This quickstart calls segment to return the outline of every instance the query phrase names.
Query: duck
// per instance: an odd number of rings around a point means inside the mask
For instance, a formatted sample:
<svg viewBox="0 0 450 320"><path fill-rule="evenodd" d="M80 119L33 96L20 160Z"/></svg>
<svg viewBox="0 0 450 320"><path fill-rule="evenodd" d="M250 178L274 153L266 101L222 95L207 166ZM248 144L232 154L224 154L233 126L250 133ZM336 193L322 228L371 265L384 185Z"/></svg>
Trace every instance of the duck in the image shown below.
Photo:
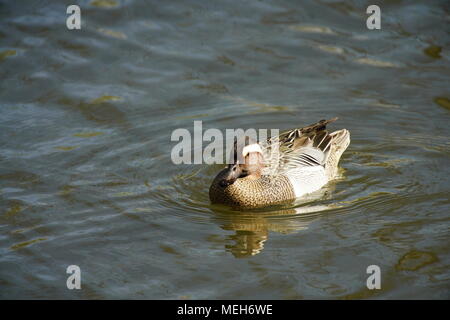
<svg viewBox="0 0 450 320"><path fill-rule="evenodd" d="M229 164L216 175L209 188L209 197L212 204L220 204L239 209L259 208L272 205L288 203L320 189L329 182L337 178L339 160L350 143L350 132L346 129L341 129L330 133L326 130L327 125L339 119L336 117L328 120L322 120L307 126L284 131L279 136L271 137L260 142L245 138L243 143L237 143L237 139L234 140L234 146Z"/></svg>

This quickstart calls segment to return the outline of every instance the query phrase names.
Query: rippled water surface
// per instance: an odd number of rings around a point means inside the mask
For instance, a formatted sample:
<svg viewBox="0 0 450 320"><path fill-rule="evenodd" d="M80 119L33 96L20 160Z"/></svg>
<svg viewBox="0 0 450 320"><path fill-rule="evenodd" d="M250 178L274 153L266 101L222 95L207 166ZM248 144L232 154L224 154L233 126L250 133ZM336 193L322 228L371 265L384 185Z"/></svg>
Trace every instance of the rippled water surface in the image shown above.
<svg viewBox="0 0 450 320"><path fill-rule="evenodd" d="M86 299L123 298L205 299L236 298L292 299L311 298L450 298L449 209L449 123L450 119L449 6L447 1L381 1L382 29L370 31L366 27L368 1L176 1L98 0L80 1L82 30L66 30L67 1L0 1L0 298L82 298ZM221 165L174 165L171 160L171 133L177 128L193 129L193 120L203 120L203 128L293 128L336 116L340 118L329 129L348 128L353 141L341 159L340 177L315 195L287 207L239 212L209 204L208 187ZM66 289L66 267L77 264L82 271L81 290ZM378 265L381 269L381 290L366 289L367 266Z"/></svg>

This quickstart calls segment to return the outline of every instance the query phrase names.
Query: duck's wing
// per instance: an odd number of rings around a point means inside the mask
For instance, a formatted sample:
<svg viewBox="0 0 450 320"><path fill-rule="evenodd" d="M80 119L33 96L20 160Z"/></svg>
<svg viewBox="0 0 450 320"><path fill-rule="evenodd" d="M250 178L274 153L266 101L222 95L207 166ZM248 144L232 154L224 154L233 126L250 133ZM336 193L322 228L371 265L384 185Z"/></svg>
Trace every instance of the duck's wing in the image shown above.
<svg viewBox="0 0 450 320"><path fill-rule="evenodd" d="M272 137L267 140L266 144L262 144L266 161L265 174L279 174L295 168L321 166L325 166L330 149L332 137L326 129L326 125L338 119L334 118L329 120L322 120L318 122L302 128L289 130L282 133L277 137Z"/></svg>

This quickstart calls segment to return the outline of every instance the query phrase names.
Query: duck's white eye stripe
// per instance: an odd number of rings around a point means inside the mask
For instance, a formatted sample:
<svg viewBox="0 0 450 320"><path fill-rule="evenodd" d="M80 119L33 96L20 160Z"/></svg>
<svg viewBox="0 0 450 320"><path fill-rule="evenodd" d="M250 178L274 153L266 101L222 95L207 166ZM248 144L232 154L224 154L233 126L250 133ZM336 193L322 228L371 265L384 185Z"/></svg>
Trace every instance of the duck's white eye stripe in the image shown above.
<svg viewBox="0 0 450 320"><path fill-rule="evenodd" d="M261 147L256 143L249 145L244 147L242 153L243 157L246 157L246 155L252 152L260 152L258 153L263 154Z"/></svg>

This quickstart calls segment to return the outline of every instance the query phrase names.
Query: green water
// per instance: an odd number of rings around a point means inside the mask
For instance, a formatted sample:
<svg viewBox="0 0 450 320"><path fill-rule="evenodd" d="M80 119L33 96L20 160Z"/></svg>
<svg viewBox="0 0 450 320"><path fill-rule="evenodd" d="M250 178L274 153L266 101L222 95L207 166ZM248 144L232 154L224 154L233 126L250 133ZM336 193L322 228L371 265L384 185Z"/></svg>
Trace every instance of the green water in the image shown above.
<svg viewBox="0 0 450 320"><path fill-rule="evenodd" d="M0 298L101 299L111 298L214 299L390 298L411 299L450 299L449 246L449 122L450 118L449 7L447 1L381 1L382 22L380 31L366 29L368 1L208 1L80 1L82 30L68 30L65 24L67 4L63 1L1 1L0 7ZM340 118L329 129L348 128L352 141L341 160L340 179L331 183L314 196L284 208L274 207L254 212L236 212L209 204L208 187L221 165L174 165L171 160L171 133L178 128L193 130L193 120L202 120L204 129L213 128L293 128L336 116ZM367 266L378 265L381 270L381 290L367 290ZM82 290L67 290L67 266L80 266Z"/></svg>

